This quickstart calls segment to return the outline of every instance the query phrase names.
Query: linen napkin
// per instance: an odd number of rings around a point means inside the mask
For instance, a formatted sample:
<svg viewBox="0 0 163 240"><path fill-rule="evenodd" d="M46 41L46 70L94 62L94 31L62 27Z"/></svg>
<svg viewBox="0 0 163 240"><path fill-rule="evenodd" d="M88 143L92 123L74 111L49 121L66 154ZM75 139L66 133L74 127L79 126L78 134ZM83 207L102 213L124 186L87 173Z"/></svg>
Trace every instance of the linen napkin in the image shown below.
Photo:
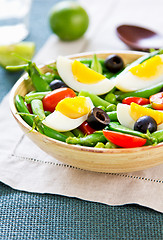
<svg viewBox="0 0 163 240"><path fill-rule="evenodd" d="M163 164L143 171L128 173L97 173L83 170L67 165L48 155L41 150L28 138L28 134L23 133L12 116L9 109L8 94L0 105L0 135L0 181L16 189L30 192L58 194L71 197L76 197L85 200L103 203L110 205L121 205L133 203L148 207L161 212L163 211ZM82 1L88 9L90 16L90 21L94 21L86 36L74 42L67 43L61 42L55 36L51 36L37 55L35 61L39 64L43 64L54 59L59 55L66 55L88 51L107 50L122 49L127 48L118 39L113 32L111 36L102 38L101 36L106 32L106 25L102 27L102 23L106 15L109 8L112 8L115 12L121 9L115 9L113 5L113 1L102 0L98 1L103 7L103 14L96 18L92 18L98 14L100 5L95 7L92 0L90 0L89 4L92 4L92 9L88 8L88 2L89 1ZM110 31L114 26L107 24ZM112 14L109 20L114 19ZM99 31L97 35L97 28Z"/></svg>

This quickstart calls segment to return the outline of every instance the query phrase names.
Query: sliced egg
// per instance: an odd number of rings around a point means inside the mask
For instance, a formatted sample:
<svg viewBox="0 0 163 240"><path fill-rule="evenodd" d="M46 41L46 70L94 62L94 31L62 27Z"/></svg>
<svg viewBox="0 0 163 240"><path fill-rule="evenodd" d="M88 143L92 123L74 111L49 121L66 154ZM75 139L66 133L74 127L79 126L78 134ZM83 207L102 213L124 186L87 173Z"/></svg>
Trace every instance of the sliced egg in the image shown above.
<svg viewBox="0 0 163 240"><path fill-rule="evenodd" d="M138 119L143 116L150 116L156 120L158 128L156 129L160 130L163 129L163 112L161 111L146 108L135 103L131 103L131 105L130 105L119 103L117 106L117 116L118 120L121 124L122 125L127 127L131 129L134 129L134 125L137 120Z"/></svg>
<svg viewBox="0 0 163 240"><path fill-rule="evenodd" d="M130 105L119 103L117 105L117 116L118 120L121 124L122 125L129 128L133 129L134 128L135 120L131 117L130 113L131 115Z"/></svg>
<svg viewBox="0 0 163 240"><path fill-rule="evenodd" d="M80 97L68 98L66 98L62 100L57 104L56 109L54 112L47 116L43 122L45 125L51 128L60 132L64 132L72 130L76 128L82 124L87 118L89 113L93 108L94 106L90 98L81 96Z"/></svg>
<svg viewBox="0 0 163 240"><path fill-rule="evenodd" d="M115 84L118 89L122 91L127 92L133 91L149 87L163 81L163 55L156 55L140 64L137 65L133 67L128 66L122 73L117 76L115 80Z"/></svg>
<svg viewBox="0 0 163 240"><path fill-rule="evenodd" d="M93 70L89 68L80 62L76 60L72 60L68 59L65 57L60 56L59 58L58 56L56 67L57 65L57 70L59 74L62 79L69 87L78 92L82 90L88 91L97 95L105 94L106 93L110 91L114 86L115 85L114 80L110 80L101 74L96 72Z"/></svg>

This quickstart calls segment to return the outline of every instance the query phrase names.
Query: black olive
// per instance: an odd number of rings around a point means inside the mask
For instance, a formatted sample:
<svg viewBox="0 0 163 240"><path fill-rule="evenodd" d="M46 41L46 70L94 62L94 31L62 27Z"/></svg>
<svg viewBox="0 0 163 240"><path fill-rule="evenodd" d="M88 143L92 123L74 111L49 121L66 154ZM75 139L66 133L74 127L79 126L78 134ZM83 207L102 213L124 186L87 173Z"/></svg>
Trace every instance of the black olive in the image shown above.
<svg viewBox="0 0 163 240"><path fill-rule="evenodd" d="M110 119L108 115L107 116L106 112L99 108L95 107L95 109L94 107L88 116L87 121L90 126L91 127L96 130L100 130L104 128L110 123Z"/></svg>
<svg viewBox="0 0 163 240"><path fill-rule="evenodd" d="M148 129L150 133L151 133L157 130L157 124L155 120L156 119L151 118L153 117L147 116L143 116L141 117L135 122L134 126L134 130L144 133L148 132L147 131Z"/></svg>
<svg viewBox="0 0 163 240"><path fill-rule="evenodd" d="M62 81L58 79L56 79L52 81L49 85L52 90L59 89L57 88L67 87L67 85Z"/></svg>
<svg viewBox="0 0 163 240"><path fill-rule="evenodd" d="M116 73L123 69L124 65L124 63L121 57L117 55L111 55L107 57L104 63L105 66L110 72L115 73Z"/></svg>

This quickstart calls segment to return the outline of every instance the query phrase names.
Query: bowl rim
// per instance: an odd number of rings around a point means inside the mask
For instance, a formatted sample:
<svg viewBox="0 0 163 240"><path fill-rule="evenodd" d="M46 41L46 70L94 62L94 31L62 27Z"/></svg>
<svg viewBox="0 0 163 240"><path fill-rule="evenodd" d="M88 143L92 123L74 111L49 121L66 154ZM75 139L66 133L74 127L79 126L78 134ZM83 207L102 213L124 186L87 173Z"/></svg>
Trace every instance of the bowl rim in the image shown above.
<svg viewBox="0 0 163 240"><path fill-rule="evenodd" d="M38 134L48 141L66 148L73 149L77 151L82 151L95 153L112 154L120 155L130 153L135 153L139 151L147 151L151 149L159 148L163 146L163 142L156 145L152 145L133 148L117 148L113 149L101 148L97 148L84 146L80 146L72 144L69 144L65 142L62 142L58 140L51 138L35 130L32 130L33 133ZM26 129L26 132L30 132L32 128L23 120L19 114L17 114L17 110L15 105L14 102L15 93L19 85L26 79L27 79L28 75L27 73L24 73L16 82L12 88L10 93L9 100L9 104L10 110L12 114L17 121L22 127ZM108 51L94 51L79 53L74 54L65 56L68 58L73 59L77 58L78 59L83 58L87 56L93 56L93 54L118 54L139 55L141 56L148 53L145 52L128 50L116 50L110 51L112 50ZM39 70L40 69L50 64L52 64L56 62L56 58L52 61L48 61L47 63L38 65Z"/></svg>

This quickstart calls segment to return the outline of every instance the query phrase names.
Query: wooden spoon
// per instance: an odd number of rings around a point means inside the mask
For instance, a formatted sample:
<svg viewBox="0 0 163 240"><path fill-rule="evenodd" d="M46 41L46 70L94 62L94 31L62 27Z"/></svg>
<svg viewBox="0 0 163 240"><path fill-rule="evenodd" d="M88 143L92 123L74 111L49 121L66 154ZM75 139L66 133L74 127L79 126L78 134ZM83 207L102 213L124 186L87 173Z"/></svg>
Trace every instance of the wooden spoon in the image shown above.
<svg viewBox="0 0 163 240"><path fill-rule="evenodd" d="M137 26L131 25L121 25L117 27L117 34L120 39L127 45L132 49L136 50L145 51L149 51L149 49L158 49L162 47L163 47L163 36L160 35L148 29Z"/></svg>

